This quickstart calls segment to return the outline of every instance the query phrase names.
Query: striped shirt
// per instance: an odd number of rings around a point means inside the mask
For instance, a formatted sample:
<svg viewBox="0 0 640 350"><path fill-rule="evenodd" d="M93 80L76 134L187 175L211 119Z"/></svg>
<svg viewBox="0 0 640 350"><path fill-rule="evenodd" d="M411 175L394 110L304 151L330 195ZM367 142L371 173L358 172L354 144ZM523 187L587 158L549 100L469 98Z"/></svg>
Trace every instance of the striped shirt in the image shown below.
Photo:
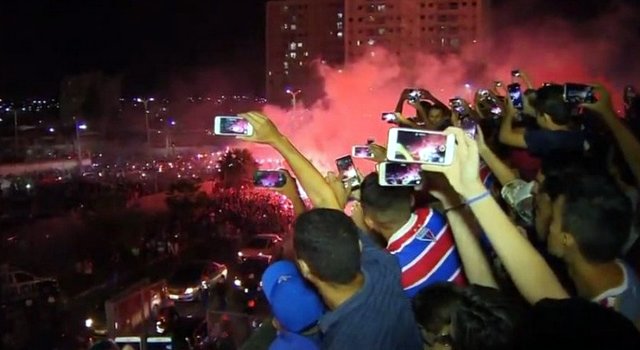
<svg viewBox="0 0 640 350"><path fill-rule="evenodd" d="M492 190L493 186L496 181L496 179L491 170L487 164L481 161L479 170L480 178L486 189L490 191Z"/></svg>
<svg viewBox="0 0 640 350"><path fill-rule="evenodd" d="M439 282L449 281L461 285L466 285L466 279L463 272L460 258L456 248L453 236L445 217L441 214L429 208L421 208L411 215L407 223L391 236L388 242L387 249L390 253L396 256L399 261L402 271L402 286L410 298L416 295L418 291L426 286Z"/></svg>

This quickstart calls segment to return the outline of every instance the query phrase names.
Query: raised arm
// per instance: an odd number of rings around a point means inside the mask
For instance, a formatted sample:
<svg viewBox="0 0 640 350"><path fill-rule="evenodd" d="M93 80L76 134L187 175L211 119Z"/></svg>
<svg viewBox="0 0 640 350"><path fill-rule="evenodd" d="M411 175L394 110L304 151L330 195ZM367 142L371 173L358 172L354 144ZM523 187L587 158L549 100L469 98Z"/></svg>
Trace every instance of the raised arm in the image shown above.
<svg viewBox="0 0 640 350"><path fill-rule="evenodd" d="M465 200L489 239L495 251L503 263L517 288L529 303L533 304L544 298L560 299L569 297L553 272L541 255L537 252L527 239L519 232L489 193L485 189L478 176L479 158L476 142L465 135L462 130L455 128L450 128L445 132L455 135L457 141L456 152L452 164L446 167L430 165L423 165L424 170L444 173L453 187Z"/></svg>
<svg viewBox="0 0 640 350"><path fill-rule="evenodd" d="M491 267L477 237L479 236L478 227L472 214L466 207L457 193L451 187L443 175L434 173L426 173L426 180L429 193L442 203L446 217L454 237L456 247L461 258L465 274L470 283L489 287L498 288L498 285L493 275Z"/></svg>
<svg viewBox="0 0 640 350"><path fill-rule="evenodd" d="M522 130L513 128L513 122L517 113L510 98L506 98L506 110L503 117L500 127L499 134L499 141L504 144L509 146L521 148L527 148L524 133Z"/></svg>
<svg viewBox="0 0 640 350"><path fill-rule="evenodd" d="M595 89L600 95L600 100L592 104L583 104L582 107L593 111L600 115L601 118L611 131L615 137L617 143L637 182L640 183L640 143L627 126L623 124L616 114L613 107L610 94L607 90L600 85L596 85Z"/></svg>
<svg viewBox="0 0 640 350"><path fill-rule="evenodd" d="M498 180L502 186L503 186L517 178L515 172L510 168L498 157L492 151L485 143L484 136L480 127L478 127L476 132L477 138L478 150L480 155L491 171Z"/></svg>
<svg viewBox="0 0 640 350"><path fill-rule="evenodd" d="M296 179L292 177L288 171L283 169L286 177L287 181L284 187L277 189L278 192L285 196L290 200L293 207L295 217L297 217L306 211L306 208L304 203L300 196L297 185Z"/></svg>
<svg viewBox="0 0 640 350"><path fill-rule="evenodd" d="M316 208L329 208L342 210L329 185L325 181L322 175L310 162L305 156L301 154L291 142L283 135L279 132L277 128L269 118L258 112L250 112L239 116L246 118L253 127L254 131L254 135L242 138L248 141L267 144L271 146L280 153L287 162L303 188Z"/></svg>

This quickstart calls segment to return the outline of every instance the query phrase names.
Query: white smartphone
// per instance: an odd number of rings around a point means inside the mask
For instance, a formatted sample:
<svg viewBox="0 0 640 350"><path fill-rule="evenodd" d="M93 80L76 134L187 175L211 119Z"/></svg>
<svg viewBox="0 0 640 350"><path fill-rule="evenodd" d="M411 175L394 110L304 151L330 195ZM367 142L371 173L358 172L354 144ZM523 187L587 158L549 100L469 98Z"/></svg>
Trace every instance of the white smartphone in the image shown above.
<svg viewBox="0 0 640 350"><path fill-rule="evenodd" d="M141 337L138 337L133 336L129 337L115 337L114 342L120 347L118 348L123 348L126 346L128 346L134 350L141 350L142 348L142 341Z"/></svg>
<svg viewBox="0 0 640 350"><path fill-rule="evenodd" d="M350 184L352 190L357 190L360 186L360 180L355 165L351 156L349 154L344 156L336 159L336 165L343 182Z"/></svg>
<svg viewBox="0 0 640 350"><path fill-rule="evenodd" d="M438 165L450 165L452 161L455 147L455 135L447 135L442 132L437 132L404 128L390 128L388 137L387 159L391 161L409 163L418 163Z"/></svg>
<svg viewBox="0 0 640 350"><path fill-rule="evenodd" d="M352 147L352 154L351 154L353 158L357 158L370 159L374 157L373 153L367 145L356 145Z"/></svg>
<svg viewBox="0 0 640 350"><path fill-rule="evenodd" d="M421 170L422 172L421 165L417 163L405 163L383 162L378 165L378 177L380 186L409 186L413 187L422 184Z"/></svg>
<svg viewBox="0 0 640 350"><path fill-rule="evenodd" d="M214 120L214 134L224 136L249 136L253 135L253 128L251 124L245 119L240 117L234 116L216 116Z"/></svg>
<svg viewBox="0 0 640 350"><path fill-rule="evenodd" d="M172 341L171 337L148 337L146 340L146 350L172 350Z"/></svg>

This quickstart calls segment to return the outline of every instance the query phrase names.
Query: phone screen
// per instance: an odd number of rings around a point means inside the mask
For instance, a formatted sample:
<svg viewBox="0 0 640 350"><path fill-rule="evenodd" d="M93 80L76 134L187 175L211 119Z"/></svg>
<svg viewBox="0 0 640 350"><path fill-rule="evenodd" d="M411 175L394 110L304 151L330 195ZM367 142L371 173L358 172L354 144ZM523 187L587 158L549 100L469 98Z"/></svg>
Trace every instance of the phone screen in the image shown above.
<svg viewBox="0 0 640 350"><path fill-rule="evenodd" d="M523 102L523 98L520 84L516 83L512 84L511 83L508 87L509 96L515 108L521 111L523 110L524 106Z"/></svg>
<svg viewBox="0 0 640 350"><path fill-rule="evenodd" d="M227 135L252 135L252 128L250 124L246 119L238 117L224 116L217 116L215 121L216 125L215 132L216 134Z"/></svg>
<svg viewBox="0 0 640 350"><path fill-rule="evenodd" d="M379 184L382 186L415 186L420 185L422 181L421 172L421 165L419 164L385 162L380 165L379 172Z"/></svg>
<svg viewBox="0 0 640 350"><path fill-rule="evenodd" d="M115 337L114 342L121 348L128 346L134 350L141 350L142 345L141 342L141 338L139 337Z"/></svg>
<svg viewBox="0 0 640 350"><path fill-rule="evenodd" d="M366 159L374 157L373 152L372 153L368 146L365 146L361 145L359 146L353 146L352 153L352 157L357 158L366 158Z"/></svg>
<svg viewBox="0 0 640 350"><path fill-rule="evenodd" d="M468 136L474 139L475 139L476 132L477 128L478 125L476 121L469 117L468 117L461 119L461 127Z"/></svg>
<svg viewBox="0 0 640 350"><path fill-rule="evenodd" d="M172 345L172 341L170 337L148 337L146 343L146 349L149 350L171 350L173 349Z"/></svg>
<svg viewBox="0 0 640 350"><path fill-rule="evenodd" d="M342 178L342 181L350 184L352 189L359 187L360 182L356 168L354 164L351 156L348 155L343 157L336 159L336 165Z"/></svg>
<svg viewBox="0 0 640 350"><path fill-rule="evenodd" d="M284 173L280 171L257 171L254 175L254 182L255 186L259 187L272 188L279 188L283 187L286 183L286 177Z"/></svg>
<svg viewBox="0 0 640 350"><path fill-rule="evenodd" d="M394 152L394 159L427 163L436 164L445 164L445 156L447 149L447 135L442 133L426 132L422 131L397 129L397 137L395 146L393 144Z"/></svg>
<svg viewBox="0 0 640 350"><path fill-rule="evenodd" d="M581 84L577 84L567 83L564 87L564 98L567 103L576 104L585 103L591 103L595 102L595 98L592 86Z"/></svg>
<svg viewBox="0 0 640 350"><path fill-rule="evenodd" d="M388 123L397 123L397 118L394 112L386 112L386 113L382 113L381 119L384 121L386 121Z"/></svg>

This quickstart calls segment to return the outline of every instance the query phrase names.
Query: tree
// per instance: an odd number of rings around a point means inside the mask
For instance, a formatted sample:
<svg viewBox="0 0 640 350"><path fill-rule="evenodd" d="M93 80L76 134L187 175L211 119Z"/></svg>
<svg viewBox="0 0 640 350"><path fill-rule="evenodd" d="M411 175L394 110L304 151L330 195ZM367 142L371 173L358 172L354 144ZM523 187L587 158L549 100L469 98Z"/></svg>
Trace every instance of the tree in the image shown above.
<svg viewBox="0 0 640 350"><path fill-rule="evenodd" d="M258 168L257 163L248 149L231 149L224 154L218 161L218 180L223 188L239 188L243 186L247 188L253 187L253 177Z"/></svg>

